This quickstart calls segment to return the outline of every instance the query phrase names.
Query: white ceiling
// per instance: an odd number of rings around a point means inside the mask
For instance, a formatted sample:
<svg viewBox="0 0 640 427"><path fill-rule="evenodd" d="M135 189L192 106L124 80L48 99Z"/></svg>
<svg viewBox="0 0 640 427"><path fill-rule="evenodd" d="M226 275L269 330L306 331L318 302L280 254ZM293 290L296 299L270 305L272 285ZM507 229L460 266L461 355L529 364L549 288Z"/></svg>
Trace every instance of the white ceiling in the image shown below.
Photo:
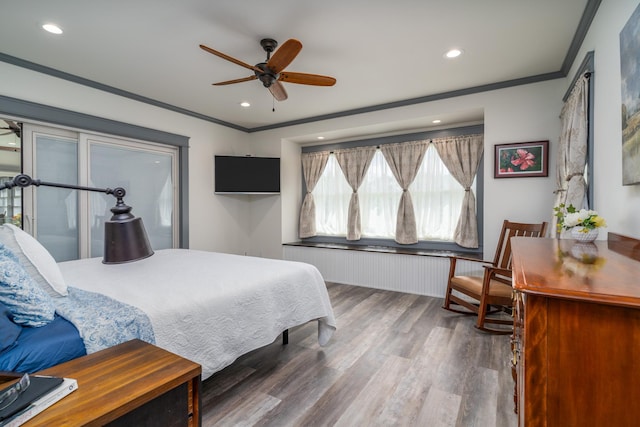
<svg viewBox="0 0 640 427"><path fill-rule="evenodd" d="M247 129L252 129L358 109L364 109L469 88L560 71L588 0L335 0L313 1L291 0L126 0L94 1L50 0L44 1L24 0L4 3L0 39L1 59L10 62L17 58L233 125ZM317 87L284 83L290 99L275 103L269 92L257 81L214 87L213 82L251 76L251 71L205 52L197 46L202 43L252 65L264 61L267 56L258 42L267 36L282 43L291 37L302 41L303 50L285 70L334 76L338 81L334 87ZM44 32L39 26L53 21L65 31L60 37ZM442 55L452 47L462 48L465 54L454 60L447 60ZM240 108L240 101L251 102L251 108Z"/></svg>

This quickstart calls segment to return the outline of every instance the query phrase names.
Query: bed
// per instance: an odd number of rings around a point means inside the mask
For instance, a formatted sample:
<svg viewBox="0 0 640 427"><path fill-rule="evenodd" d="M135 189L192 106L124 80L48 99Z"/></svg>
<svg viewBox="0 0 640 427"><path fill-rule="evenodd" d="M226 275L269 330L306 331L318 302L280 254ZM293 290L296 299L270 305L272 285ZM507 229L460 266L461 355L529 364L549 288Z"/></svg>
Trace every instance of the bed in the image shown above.
<svg viewBox="0 0 640 427"><path fill-rule="evenodd" d="M50 297L55 308L54 319L41 326L20 325L24 333L50 327L56 322L63 324L67 333L72 324L68 347L75 349L79 337L82 349L63 354L61 359L77 357L84 351L90 353L132 338L140 338L202 365L203 380L235 361L239 356L273 342L285 330L312 321L317 321L319 345L326 345L336 327L332 307L323 278L315 267L304 263L184 249L164 249L146 259L126 264L104 265L99 257L58 263L53 267L49 264L48 269L58 274L58 283L39 284ZM8 353L21 347L24 343L18 338L15 343L0 352L0 369L6 368L2 363ZM0 268L3 261L3 247L7 240L0 229ZM3 297L0 285L0 301L12 311L13 300ZM37 276L44 267L27 273ZM60 363L65 360L48 360L48 365ZM58 343L51 348L67 347ZM12 249L10 240L6 250ZM21 259L23 265L30 261Z"/></svg>

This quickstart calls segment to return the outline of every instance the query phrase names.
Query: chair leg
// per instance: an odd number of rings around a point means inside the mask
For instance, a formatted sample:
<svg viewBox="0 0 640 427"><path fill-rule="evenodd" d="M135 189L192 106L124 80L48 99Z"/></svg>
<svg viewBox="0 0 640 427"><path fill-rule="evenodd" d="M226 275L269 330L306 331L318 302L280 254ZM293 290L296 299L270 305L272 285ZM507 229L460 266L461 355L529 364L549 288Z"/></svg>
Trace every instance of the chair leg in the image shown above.
<svg viewBox="0 0 640 427"><path fill-rule="evenodd" d="M451 298L453 291L451 285L451 278L454 276L456 267L456 261L457 261L455 257L449 258L450 266L448 276L447 284L447 288L443 308L450 310Z"/></svg>
<svg viewBox="0 0 640 427"><path fill-rule="evenodd" d="M445 299L444 303L443 308L447 309L451 308L450 307L451 300L450 299L452 290L449 288L447 288Z"/></svg>
<svg viewBox="0 0 640 427"><path fill-rule="evenodd" d="M478 311L478 315L476 325L476 327L480 329L484 329L485 316L487 315L488 308L488 304L479 304Z"/></svg>

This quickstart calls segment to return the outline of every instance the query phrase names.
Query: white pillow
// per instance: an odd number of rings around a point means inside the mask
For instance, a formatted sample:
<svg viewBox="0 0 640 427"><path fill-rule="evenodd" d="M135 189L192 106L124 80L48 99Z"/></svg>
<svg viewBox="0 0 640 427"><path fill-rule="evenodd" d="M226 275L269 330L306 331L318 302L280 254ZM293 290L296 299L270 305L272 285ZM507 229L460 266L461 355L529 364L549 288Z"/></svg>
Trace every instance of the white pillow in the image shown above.
<svg viewBox="0 0 640 427"><path fill-rule="evenodd" d="M11 224L4 224L0 229L5 229L0 232L0 241L16 254L23 267L36 283L50 295L54 297L68 296L67 285L59 268L55 260L43 245L41 245L35 238L18 227Z"/></svg>

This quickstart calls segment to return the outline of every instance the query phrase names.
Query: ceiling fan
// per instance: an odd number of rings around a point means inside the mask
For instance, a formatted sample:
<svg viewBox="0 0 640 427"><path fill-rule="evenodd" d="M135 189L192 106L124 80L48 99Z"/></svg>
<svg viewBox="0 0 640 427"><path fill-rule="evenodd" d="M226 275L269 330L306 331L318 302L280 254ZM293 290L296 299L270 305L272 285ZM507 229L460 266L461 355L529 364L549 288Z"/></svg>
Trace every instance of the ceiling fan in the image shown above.
<svg viewBox="0 0 640 427"><path fill-rule="evenodd" d="M274 39L266 38L259 42L267 54L266 61L255 65L251 65L201 44L200 48L217 56L253 71L254 75L247 77L214 83L215 86L232 84L259 79L264 87L268 88L275 99L283 102L288 97L285 89L281 82L318 86L333 86L336 82L335 78L321 75L295 72L283 71L295 58L302 48L302 43L295 39L290 39L283 43L279 49L275 51L278 44Z"/></svg>
<svg viewBox="0 0 640 427"><path fill-rule="evenodd" d="M9 134L14 134L18 137L20 137L21 129L19 125L15 122L9 120L5 120L6 127L0 127L0 130L8 130L8 132L6 132L0 133L0 136L11 135Z"/></svg>

